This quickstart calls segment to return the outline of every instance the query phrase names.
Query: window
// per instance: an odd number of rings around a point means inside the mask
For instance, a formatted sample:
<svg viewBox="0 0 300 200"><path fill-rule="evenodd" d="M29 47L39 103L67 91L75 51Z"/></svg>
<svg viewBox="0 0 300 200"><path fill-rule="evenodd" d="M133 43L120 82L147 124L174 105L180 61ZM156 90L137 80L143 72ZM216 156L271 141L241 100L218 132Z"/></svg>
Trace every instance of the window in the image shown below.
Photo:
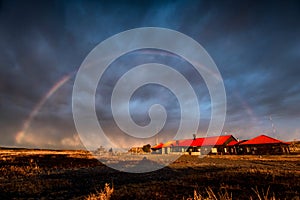
<svg viewBox="0 0 300 200"><path fill-rule="evenodd" d="M218 153L217 148L212 148L212 153L217 153L217 151ZM206 149L205 148L205 150L206 150Z"/></svg>

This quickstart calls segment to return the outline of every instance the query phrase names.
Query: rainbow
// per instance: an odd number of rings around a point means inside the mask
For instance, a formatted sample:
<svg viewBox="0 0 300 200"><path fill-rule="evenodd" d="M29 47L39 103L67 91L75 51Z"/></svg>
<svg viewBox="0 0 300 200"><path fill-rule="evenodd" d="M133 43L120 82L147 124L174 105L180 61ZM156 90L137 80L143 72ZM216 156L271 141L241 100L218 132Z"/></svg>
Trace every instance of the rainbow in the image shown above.
<svg viewBox="0 0 300 200"><path fill-rule="evenodd" d="M50 97L61 87L68 81L69 81L71 77L76 73L74 72L64 76L50 88L50 90L42 97L40 101L36 104L31 112L28 117L23 124L22 127L21 131L19 131L16 135L15 140L17 144L21 144L24 140L25 137L26 139L26 133L28 129L30 126L31 122L38 113L39 111Z"/></svg>

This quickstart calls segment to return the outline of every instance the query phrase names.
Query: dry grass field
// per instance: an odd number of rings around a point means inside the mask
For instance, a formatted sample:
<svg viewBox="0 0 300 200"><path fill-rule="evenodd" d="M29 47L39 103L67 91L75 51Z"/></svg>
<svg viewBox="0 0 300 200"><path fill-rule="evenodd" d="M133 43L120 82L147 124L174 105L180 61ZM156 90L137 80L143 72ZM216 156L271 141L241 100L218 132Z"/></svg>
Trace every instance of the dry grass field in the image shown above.
<svg viewBox="0 0 300 200"><path fill-rule="evenodd" d="M83 199L99 197L101 193L110 192L111 199L235 199L300 199L300 155L276 156L209 156L202 158L195 156L183 156L167 167L156 171L142 174L135 174L116 171L104 165L94 158L89 152L81 151L24 150L20 149L0 149L0 199Z"/></svg>

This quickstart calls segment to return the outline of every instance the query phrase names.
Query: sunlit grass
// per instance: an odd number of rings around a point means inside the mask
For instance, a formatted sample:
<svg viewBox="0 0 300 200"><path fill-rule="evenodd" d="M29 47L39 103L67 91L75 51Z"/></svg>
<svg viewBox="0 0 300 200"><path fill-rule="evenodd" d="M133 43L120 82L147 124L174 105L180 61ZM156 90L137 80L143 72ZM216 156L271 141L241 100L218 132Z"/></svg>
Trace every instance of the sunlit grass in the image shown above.
<svg viewBox="0 0 300 200"><path fill-rule="evenodd" d="M201 199L214 200L219 199L229 200L242 198L252 200L276 200L280 198L285 199L285 194L288 198L299 197L297 190L300 186L299 155L285 156L209 156L202 158L195 156L183 156L161 171L153 172L143 175L124 174L110 169L97 160L87 151L18 150L0 150L0 190L10 198L35 198L42 194L45 197L54 198L59 194L62 198L99 199L184 199ZM111 181L119 184L114 187L108 184L104 186L105 181ZM160 159L168 159L167 155L158 157ZM124 163L133 161L125 159ZM265 188L270 185L269 189ZM198 187L197 183L201 183Z"/></svg>
<svg viewBox="0 0 300 200"><path fill-rule="evenodd" d="M108 200L110 199L112 194L114 190L113 187L109 187L111 186L107 183L106 183L103 190L99 191L98 190L95 194L91 194L85 199L88 200Z"/></svg>
<svg viewBox="0 0 300 200"><path fill-rule="evenodd" d="M185 198L182 199L184 200L233 200L233 194L228 192L227 189L221 188L217 192L215 191L210 187L206 187L204 192L200 192L196 190L194 190L194 192L193 197ZM115 188L111 187L108 183L106 183L103 190L92 193L85 198L87 200L110 200L112 195L113 195L114 189ZM267 192L262 189L260 190L256 187L250 189L253 191L253 195L249 197L249 200L255 200L253 199L264 200L279 200L275 197L275 193L270 194L270 187L267 188Z"/></svg>

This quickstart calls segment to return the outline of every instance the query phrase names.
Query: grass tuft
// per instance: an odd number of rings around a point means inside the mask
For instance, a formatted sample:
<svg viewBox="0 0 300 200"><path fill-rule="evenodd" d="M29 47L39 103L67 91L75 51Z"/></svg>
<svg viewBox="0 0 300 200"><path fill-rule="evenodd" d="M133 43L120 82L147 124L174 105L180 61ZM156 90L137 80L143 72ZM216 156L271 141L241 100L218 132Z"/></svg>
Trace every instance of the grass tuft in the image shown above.
<svg viewBox="0 0 300 200"><path fill-rule="evenodd" d="M207 187L206 189L205 187L206 193L206 194L207 195L203 196L198 192L195 189L194 192L194 196L193 198L189 198L186 200L232 200L232 194L229 194L226 189L224 191L220 190L217 194L213 191L211 187Z"/></svg>
<svg viewBox="0 0 300 200"><path fill-rule="evenodd" d="M106 183L104 189L105 190L97 191L96 194L91 194L85 199L88 200L108 200L110 199L112 194L114 190L112 186L111 188L108 183Z"/></svg>
<svg viewBox="0 0 300 200"><path fill-rule="evenodd" d="M262 188L262 190L260 193L257 187L254 188L256 189L252 188L251 188L254 192L256 195L258 199L259 200L276 200L275 194L273 192L273 195L269 197L270 191L270 186L269 186L266 192L266 194ZM250 200L253 200L252 196L251 198L250 196Z"/></svg>

